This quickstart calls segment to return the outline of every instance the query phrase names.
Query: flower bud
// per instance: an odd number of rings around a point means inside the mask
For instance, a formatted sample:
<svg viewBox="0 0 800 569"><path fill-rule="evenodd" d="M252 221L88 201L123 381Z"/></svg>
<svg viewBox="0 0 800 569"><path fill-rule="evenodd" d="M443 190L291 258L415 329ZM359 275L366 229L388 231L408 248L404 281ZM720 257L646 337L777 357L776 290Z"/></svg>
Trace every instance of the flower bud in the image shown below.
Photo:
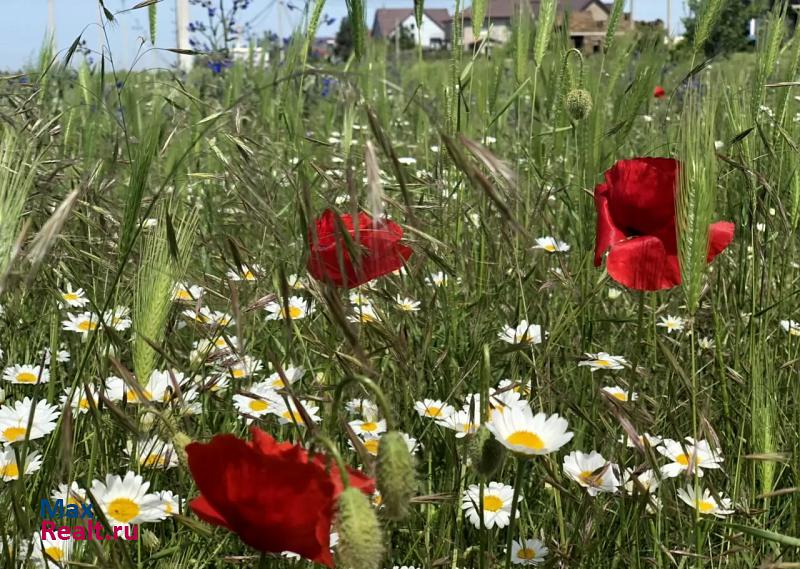
<svg viewBox="0 0 800 569"><path fill-rule="evenodd" d="M148 529L141 529L141 538L142 544L147 551L153 552L158 550L161 546L160 540L156 534L152 531Z"/></svg>
<svg viewBox="0 0 800 569"><path fill-rule="evenodd" d="M471 439L469 443L468 451L472 466L477 473L487 478L491 478L500 468L503 465L506 453L505 447L495 439L491 433L486 427L482 425Z"/></svg>
<svg viewBox="0 0 800 569"><path fill-rule="evenodd" d="M383 499L384 513L387 519L396 521L405 518L408 513L410 501L414 493L414 485L415 477L413 459L404 438L399 432L391 431L383 435L381 439L378 452L376 473L377 487Z"/></svg>
<svg viewBox="0 0 800 569"><path fill-rule="evenodd" d="M565 100L565 105L567 112L572 119L576 121L582 120L588 116L592 109L593 104L591 94L587 91L583 89L573 89L567 93Z"/></svg>
<svg viewBox="0 0 800 569"><path fill-rule="evenodd" d="M381 528L374 510L370 505L369 498L356 488L351 487L344 490L339 496L336 528L339 538L336 550L337 560L337 566L343 569L380 569L382 560L383 549Z"/></svg>
<svg viewBox="0 0 800 569"><path fill-rule="evenodd" d="M178 458L182 464L186 465L188 460L186 450L186 446L193 441L186 434L178 430L172 438L172 442Z"/></svg>

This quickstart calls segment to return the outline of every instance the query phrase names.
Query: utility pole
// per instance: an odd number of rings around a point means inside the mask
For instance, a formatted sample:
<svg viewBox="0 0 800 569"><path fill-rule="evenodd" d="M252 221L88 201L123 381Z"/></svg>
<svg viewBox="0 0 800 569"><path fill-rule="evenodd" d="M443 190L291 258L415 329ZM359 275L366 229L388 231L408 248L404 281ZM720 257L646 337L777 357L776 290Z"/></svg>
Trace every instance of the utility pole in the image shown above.
<svg viewBox="0 0 800 569"><path fill-rule="evenodd" d="M672 0L667 0L667 12L666 33L668 38L671 38L671 31L672 9Z"/></svg>
<svg viewBox="0 0 800 569"><path fill-rule="evenodd" d="M176 30L178 49L190 50L189 37L189 7L188 0L176 0ZM192 56L184 54L178 54L178 66L180 70L188 72L192 69Z"/></svg>

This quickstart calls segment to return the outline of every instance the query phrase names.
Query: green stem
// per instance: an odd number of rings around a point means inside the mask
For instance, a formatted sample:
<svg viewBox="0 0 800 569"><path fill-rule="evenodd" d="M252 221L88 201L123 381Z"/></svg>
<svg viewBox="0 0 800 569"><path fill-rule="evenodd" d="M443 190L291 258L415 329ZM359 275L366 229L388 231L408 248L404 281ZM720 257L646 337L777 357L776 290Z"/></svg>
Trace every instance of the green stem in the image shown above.
<svg viewBox="0 0 800 569"><path fill-rule="evenodd" d="M523 480L524 469L527 464L526 460L517 458L517 467L514 485L509 524L506 545L505 569L511 569L512 544L514 535L515 522L517 511L517 505Z"/></svg>
<svg viewBox="0 0 800 569"><path fill-rule="evenodd" d="M387 423L387 430L390 431L394 430L394 422L388 400L378 385L371 380L363 376L357 375L351 375L344 378L336 387L333 400L332 417L334 425L338 424L338 412L340 400L345 388L352 383L358 383L373 393L382 412Z"/></svg>
<svg viewBox="0 0 800 569"><path fill-rule="evenodd" d="M350 488L350 480L348 470L338 449L329 438L321 434L317 434L314 439L317 444L324 447L328 451L328 455L333 458L337 465L344 489Z"/></svg>

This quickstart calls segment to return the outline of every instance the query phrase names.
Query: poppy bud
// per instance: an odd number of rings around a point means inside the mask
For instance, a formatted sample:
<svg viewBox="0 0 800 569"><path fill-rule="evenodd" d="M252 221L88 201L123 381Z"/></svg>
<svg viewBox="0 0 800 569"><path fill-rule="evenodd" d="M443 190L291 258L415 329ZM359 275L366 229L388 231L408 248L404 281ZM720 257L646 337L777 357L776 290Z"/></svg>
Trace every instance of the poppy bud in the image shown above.
<svg viewBox="0 0 800 569"><path fill-rule="evenodd" d="M156 551L161 547L161 543L159 538L155 533L148 529L143 529L141 532L141 538L142 544L146 550L151 552Z"/></svg>
<svg viewBox="0 0 800 569"><path fill-rule="evenodd" d="M178 430L172 438L173 445L177 454L178 458L183 465L187 464L187 459L186 446L190 444L192 441L186 434Z"/></svg>
<svg viewBox="0 0 800 569"><path fill-rule="evenodd" d="M471 439L469 443L468 452L471 460L471 464L475 471L486 478L491 478L502 466L505 460L506 450L504 446L496 440L488 429L482 425Z"/></svg>
<svg viewBox="0 0 800 569"><path fill-rule="evenodd" d="M587 91L583 89L573 89L567 93L565 100L565 105L567 112L572 119L576 121L582 120L588 116L592 109L593 104L591 94Z"/></svg>
<svg viewBox="0 0 800 569"><path fill-rule="evenodd" d="M377 460L377 486L383 498L384 512L386 518L395 521L403 519L408 513L409 504L414 492L414 469L413 460L403 436L399 432L391 431L383 435L380 442Z"/></svg>
<svg viewBox="0 0 800 569"><path fill-rule="evenodd" d="M344 490L339 497L336 527L339 539L336 551L338 561L337 565L345 569L379 569L381 565L383 549L381 528L376 515L370 504L368 497L356 488L351 487Z"/></svg>

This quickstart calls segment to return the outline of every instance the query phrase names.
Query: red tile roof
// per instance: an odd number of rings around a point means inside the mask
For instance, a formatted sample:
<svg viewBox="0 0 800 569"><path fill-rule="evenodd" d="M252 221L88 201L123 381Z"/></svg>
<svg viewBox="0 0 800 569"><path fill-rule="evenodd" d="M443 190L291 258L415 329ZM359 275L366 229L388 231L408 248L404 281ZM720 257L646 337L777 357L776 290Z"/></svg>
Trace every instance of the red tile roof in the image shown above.
<svg viewBox="0 0 800 569"><path fill-rule="evenodd" d="M397 9L387 8L376 9L372 30L373 37L388 37L402 21L414 14L413 8L399 8ZM446 22L450 21L451 19L447 9L427 9L423 12L442 29L446 29Z"/></svg>

